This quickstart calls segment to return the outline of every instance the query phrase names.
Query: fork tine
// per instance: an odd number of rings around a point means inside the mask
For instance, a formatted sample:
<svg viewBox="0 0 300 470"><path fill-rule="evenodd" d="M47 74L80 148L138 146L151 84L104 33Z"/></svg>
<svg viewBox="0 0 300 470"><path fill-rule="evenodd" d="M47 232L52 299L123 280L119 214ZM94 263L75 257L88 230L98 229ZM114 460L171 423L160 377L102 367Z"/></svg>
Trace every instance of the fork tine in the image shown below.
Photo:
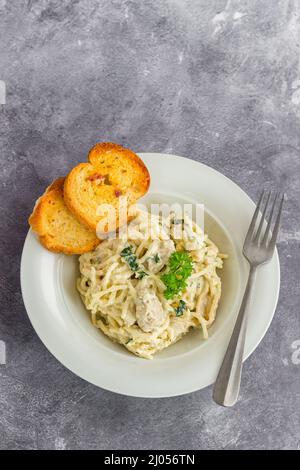
<svg viewBox="0 0 300 470"><path fill-rule="evenodd" d="M268 249L272 251L274 250L278 234L279 231L280 221L282 210L283 205L285 197L285 195L283 192L282 197L280 203L278 212L277 217L275 223L274 229L273 231L271 240L268 246Z"/></svg>
<svg viewBox="0 0 300 470"><path fill-rule="evenodd" d="M256 223L261 205L265 194L265 190L263 190L261 194L257 205L250 224L247 234L245 239L244 246L251 240L253 235Z"/></svg>
<svg viewBox="0 0 300 470"><path fill-rule="evenodd" d="M279 195L278 191L275 195L274 201L270 212L267 228L266 228L262 242L262 245L266 246L269 236L271 227L272 220L277 200L279 196Z"/></svg>
<svg viewBox="0 0 300 470"><path fill-rule="evenodd" d="M262 214L260 221L259 226L255 235L254 240L256 242L258 241L262 231L262 227L264 223L266 213L270 198L271 194L271 191L269 191L267 197L267 198Z"/></svg>

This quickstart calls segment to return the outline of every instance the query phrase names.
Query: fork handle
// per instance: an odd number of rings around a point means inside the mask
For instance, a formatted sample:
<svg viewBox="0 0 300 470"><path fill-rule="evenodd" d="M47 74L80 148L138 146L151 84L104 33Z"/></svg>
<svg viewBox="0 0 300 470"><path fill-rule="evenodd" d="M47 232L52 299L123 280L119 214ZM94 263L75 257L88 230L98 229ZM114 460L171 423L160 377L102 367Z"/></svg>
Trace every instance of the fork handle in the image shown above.
<svg viewBox="0 0 300 470"><path fill-rule="evenodd" d="M242 365L245 341L247 324L247 318L253 290L257 267L253 265L250 269L249 275L245 291L238 315L230 341L218 375L214 386L213 395L214 401L220 405L227 407L233 406L238 400L241 379Z"/></svg>

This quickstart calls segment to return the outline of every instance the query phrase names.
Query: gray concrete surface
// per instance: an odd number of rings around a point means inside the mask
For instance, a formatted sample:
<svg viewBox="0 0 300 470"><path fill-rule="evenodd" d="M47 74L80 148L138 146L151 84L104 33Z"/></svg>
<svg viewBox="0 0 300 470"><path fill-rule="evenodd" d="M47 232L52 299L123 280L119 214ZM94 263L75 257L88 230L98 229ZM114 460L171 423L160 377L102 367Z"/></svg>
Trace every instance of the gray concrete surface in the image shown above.
<svg viewBox="0 0 300 470"><path fill-rule="evenodd" d="M0 79L6 82L6 104L0 106L1 246L0 340L6 344L6 364L0 364L0 449L7 449L168 449L299 449L300 370L299 329L300 224L299 220L300 136L300 5L297 0L212 0L119 0L101 1L93 0L35 1L0 0ZM158 151L185 155L210 165L231 178L256 200L262 186L283 188L288 194L279 246L282 274L280 300L274 320L264 340L245 365L241 398L235 409L222 409L212 402L210 388L182 397L157 400L127 398L97 388L76 377L53 358L32 329L23 306L19 283L19 264L23 242L28 228L26 220L35 199L52 179L67 172L71 166L85 157L88 148L98 140L112 140L129 146L138 151Z"/></svg>

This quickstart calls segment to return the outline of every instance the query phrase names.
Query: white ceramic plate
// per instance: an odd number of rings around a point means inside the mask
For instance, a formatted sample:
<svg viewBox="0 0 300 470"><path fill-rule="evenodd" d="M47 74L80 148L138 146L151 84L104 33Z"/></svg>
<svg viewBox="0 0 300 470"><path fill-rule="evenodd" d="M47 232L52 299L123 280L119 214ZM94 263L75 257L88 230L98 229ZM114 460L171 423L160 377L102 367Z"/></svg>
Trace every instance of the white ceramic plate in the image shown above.
<svg viewBox="0 0 300 470"><path fill-rule="evenodd" d="M206 212L205 221L205 230L222 251L230 254L222 272L222 297L215 323L211 328L209 340L203 340L201 331L196 330L188 334L180 341L159 354L151 361L135 357L119 345L113 343L91 324L90 318L82 303L75 286L75 281L78 274L78 257L50 253L40 245L34 233L29 231L24 246L21 264L21 282L23 297L27 312L34 329L51 353L69 369L82 378L102 388L122 394L140 397L167 397L189 393L212 384L215 380L226 349L238 310L247 278L248 266L242 255L242 246L254 209L254 204L238 186L220 173L195 161L173 155L144 153L140 155L149 169L151 176L151 187L143 202L185 202L204 203ZM279 292L280 274L278 255L276 251L271 262L261 268L257 276L256 289L250 315L245 351L245 359L254 351L268 329L275 310Z"/></svg>

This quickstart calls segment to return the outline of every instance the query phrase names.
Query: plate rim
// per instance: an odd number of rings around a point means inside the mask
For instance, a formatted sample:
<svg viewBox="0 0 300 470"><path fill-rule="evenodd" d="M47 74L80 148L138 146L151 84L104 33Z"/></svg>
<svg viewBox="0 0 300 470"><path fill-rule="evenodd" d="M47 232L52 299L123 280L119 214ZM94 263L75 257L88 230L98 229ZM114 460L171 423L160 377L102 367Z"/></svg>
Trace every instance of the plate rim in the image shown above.
<svg viewBox="0 0 300 470"><path fill-rule="evenodd" d="M33 233L30 227L24 241L21 258L20 267L20 281L22 298L28 318L35 332L49 352L65 367L77 376L99 388L115 393L126 396L130 396L138 398L162 398L180 396L204 389L212 385L212 382L202 387L189 388L185 391L176 392L167 394L163 393L155 394L128 393L118 390L113 387L102 386L92 380L88 379L78 372L75 367L70 366L67 360L61 360L58 353L49 348L44 334L37 325L34 320L34 316L30 311L29 303L27 302L24 287L25 254L26 246ZM204 167L206 171L208 170L214 175L226 180L247 199L249 204L255 208L255 203L241 187L234 181L219 171L208 165L191 158L168 153L152 152L136 152L143 159L144 156L157 158L162 157L169 157L186 161L187 160L198 166ZM277 247L275 247L274 256L276 273L278 280L276 291L273 295L273 310L266 325L253 346L244 355L243 362L247 360L259 345L265 336L275 315L279 297L281 280L280 262Z"/></svg>

